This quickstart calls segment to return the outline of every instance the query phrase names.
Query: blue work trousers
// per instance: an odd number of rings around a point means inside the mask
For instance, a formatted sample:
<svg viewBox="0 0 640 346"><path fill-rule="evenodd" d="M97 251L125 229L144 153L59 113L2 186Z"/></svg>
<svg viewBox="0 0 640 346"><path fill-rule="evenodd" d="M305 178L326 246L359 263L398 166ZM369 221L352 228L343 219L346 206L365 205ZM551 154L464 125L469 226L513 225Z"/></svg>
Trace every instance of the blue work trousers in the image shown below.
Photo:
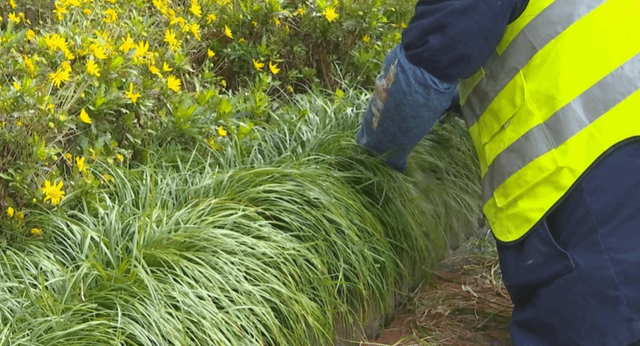
<svg viewBox="0 0 640 346"><path fill-rule="evenodd" d="M592 167L548 216L517 243L509 245L497 244L503 279L515 305L510 330L516 346L549 346L553 345L574 346L627 346L640 339L640 142L635 141L615 148Z"/></svg>

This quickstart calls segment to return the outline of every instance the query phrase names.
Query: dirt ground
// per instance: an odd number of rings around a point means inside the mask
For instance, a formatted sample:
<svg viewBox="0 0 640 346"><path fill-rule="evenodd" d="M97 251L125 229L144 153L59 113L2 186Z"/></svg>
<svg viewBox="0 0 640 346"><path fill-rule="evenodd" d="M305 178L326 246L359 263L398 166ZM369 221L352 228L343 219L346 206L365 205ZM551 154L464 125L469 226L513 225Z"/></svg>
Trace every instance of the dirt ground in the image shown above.
<svg viewBox="0 0 640 346"><path fill-rule="evenodd" d="M440 263L430 282L418 290L403 310L385 330L377 340L372 340L362 346L392 345L401 346L423 345L428 346L513 346L508 329L512 306L509 296L501 281L498 259L492 239L488 234L485 238L475 239L451 254L449 258Z"/></svg>

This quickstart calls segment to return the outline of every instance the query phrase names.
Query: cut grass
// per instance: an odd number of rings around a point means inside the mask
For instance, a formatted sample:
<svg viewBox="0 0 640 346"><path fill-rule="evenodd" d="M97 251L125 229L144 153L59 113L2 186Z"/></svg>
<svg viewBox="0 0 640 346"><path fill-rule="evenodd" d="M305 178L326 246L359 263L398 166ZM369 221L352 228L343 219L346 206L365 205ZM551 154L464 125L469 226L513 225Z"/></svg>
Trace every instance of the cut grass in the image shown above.
<svg viewBox="0 0 640 346"><path fill-rule="evenodd" d="M207 157L193 153L185 159L155 160L153 165L127 170L112 168L109 173L115 178L114 188L101 194L97 200L82 200L71 195L63 203L78 203L79 209L65 213L47 210L31 211L46 232L45 237L4 249L0 259L0 345L283 345L333 345L337 338L355 338L370 320L371 314L383 315L393 309L398 296L417 286L446 252L448 235L473 225L478 214L477 166L463 125L457 120L437 128L415 151L409 173L405 176L391 170L380 159L364 155L355 142L355 131L368 96L360 90L349 90L339 103L310 95L296 97L291 105L273 114L277 125L256 130L258 139L251 144L237 142L222 152L211 151Z"/></svg>
<svg viewBox="0 0 640 346"><path fill-rule="evenodd" d="M438 265L438 272L433 275L429 284L422 287L412 296L407 305L380 341L384 345L411 346L415 345L434 346L507 346L512 344L508 329L513 305L501 280L498 257L492 235L487 230L483 236L467 243ZM379 345L370 342L367 346Z"/></svg>

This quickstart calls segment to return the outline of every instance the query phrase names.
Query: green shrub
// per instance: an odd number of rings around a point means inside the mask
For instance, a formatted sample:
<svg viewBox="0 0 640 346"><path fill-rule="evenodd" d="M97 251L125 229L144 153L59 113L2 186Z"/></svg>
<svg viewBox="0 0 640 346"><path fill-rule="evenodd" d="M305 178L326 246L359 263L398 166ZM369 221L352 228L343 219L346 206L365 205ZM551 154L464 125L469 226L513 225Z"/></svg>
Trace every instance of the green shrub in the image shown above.
<svg viewBox="0 0 640 346"><path fill-rule="evenodd" d="M369 85L377 73L382 56L398 41L401 27L413 11L412 1L404 0L400 2L383 0L316 2L303 1L157 0L74 0L40 1L13 0L0 7L3 20L0 24L0 133L0 206L4 212L0 224L11 239L27 234L24 221L28 210L46 204L42 190L47 180L56 186L62 182L67 195L81 193L89 195L113 178L86 167L117 164L146 163L150 152L176 147L188 150L203 142L219 148L225 145L229 136L243 138L253 127L269 121L270 110L279 107L288 94L305 91L317 85L331 88L342 87L341 83ZM74 208L64 203L57 208Z"/></svg>

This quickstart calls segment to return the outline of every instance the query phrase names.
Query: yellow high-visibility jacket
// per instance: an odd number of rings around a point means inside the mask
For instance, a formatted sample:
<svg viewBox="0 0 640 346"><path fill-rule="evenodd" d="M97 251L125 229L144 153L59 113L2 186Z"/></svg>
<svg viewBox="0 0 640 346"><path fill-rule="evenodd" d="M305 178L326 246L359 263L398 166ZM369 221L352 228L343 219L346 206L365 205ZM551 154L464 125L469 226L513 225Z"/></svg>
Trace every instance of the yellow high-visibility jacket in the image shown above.
<svg viewBox="0 0 640 346"><path fill-rule="evenodd" d="M496 238L504 243L518 240L540 221L599 157L616 145L640 135L640 0L531 0L522 15L509 26L495 53L474 76L459 85L462 109L480 160L482 177L483 211Z"/></svg>

